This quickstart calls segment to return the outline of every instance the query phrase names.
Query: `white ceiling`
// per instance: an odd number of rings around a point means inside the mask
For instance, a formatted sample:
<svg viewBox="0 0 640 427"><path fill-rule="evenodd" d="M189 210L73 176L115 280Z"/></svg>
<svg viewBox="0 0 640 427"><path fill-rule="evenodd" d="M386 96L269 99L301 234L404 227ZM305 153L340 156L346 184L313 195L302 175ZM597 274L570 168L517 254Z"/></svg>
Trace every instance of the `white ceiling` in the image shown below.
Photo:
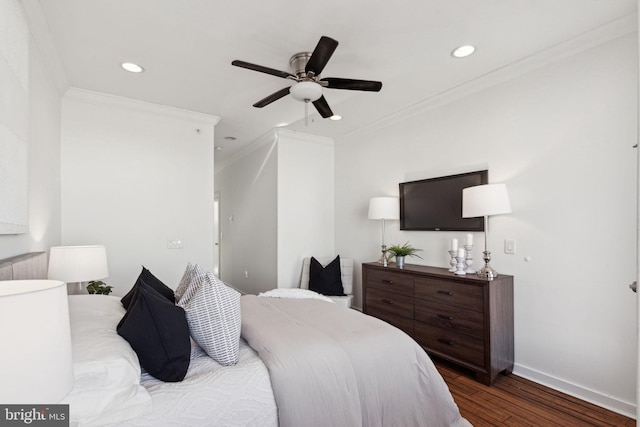
<svg viewBox="0 0 640 427"><path fill-rule="evenodd" d="M338 0L311 1L269 0L39 0L51 38L71 86L219 116L222 120L216 127L215 145L224 148L216 153L216 163L223 161L279 124L289 122L289 128L315 134L336 137L380 120L494 71L499 70L623 17L634 14L637 8L636 0ZM292 83L288 80L232 66L230 61L237 59L287 71L289 57L296 52L312 51L321 35L330 36L341 43L323 72L323 77L340 77L383 81L382 92L376 93L325 89L325 96L334 112L345 118L338 122L320 118L311 105L309 127L304 126L304 105L288 96L261 109L253 108L252 103ZM450 56L452 49L463 44L477 45L477 52L466 60L455 59ZM118 65L126 60L142 65L146 71L140 75L124 72ZM228 136L237 137L235 141L224 140Z"/></svg>

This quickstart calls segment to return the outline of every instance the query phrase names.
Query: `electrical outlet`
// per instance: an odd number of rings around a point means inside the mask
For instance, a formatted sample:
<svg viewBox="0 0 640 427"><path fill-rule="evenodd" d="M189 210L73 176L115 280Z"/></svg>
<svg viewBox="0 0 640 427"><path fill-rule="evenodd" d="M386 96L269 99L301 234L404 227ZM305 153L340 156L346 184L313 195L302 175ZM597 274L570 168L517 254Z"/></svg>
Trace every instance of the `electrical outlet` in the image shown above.
<svg viewBox="0 0 640 427"><path fill-rule="evenodd" d="M516 254L516 240L514 239L505 239L504 244L504 250L505 254Z"/></svg>

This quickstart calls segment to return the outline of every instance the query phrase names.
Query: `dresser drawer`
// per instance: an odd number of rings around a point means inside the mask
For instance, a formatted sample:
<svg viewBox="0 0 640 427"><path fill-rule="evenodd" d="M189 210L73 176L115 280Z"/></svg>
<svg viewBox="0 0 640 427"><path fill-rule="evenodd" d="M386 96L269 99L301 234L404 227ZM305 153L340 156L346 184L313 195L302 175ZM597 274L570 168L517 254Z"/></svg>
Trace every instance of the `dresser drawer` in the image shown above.
<svg viewBox="0 0 640 427"><path fill-rule="evenodd" d="M394 326L403 331L410 336L413 337L414 333L414 327L413 320L408 318L389 313L381 310L367 308L367 314L373 316L386 322Z"/></svg>
<svg viewBox="0 0 640 427"><path fill-rule="evenodd" d="M484 304L483 297L483 286L471 285L462 283L442 280L434 278L417 277L415 280L415 289L414 293L415 297L424 300L436 302L465 309L482 312Z"/></svg>
<svg viewBox="0 0 640 427"><path fill-rule="evenodd" d="M484 318L483 313L429 301L423 301L419 304L416 304L414 308L414 316L415 320L427 323L445 329L449 329L467 334L483 339L484 337Z"/></svg>
<svg viewBox="0 0 640 427"><path fill-rule="evenodd" d="M366 288L366 301L367 314L371 314L372 311L379 312L385 312L397 316L406 318L412 320L414 315L414 304L412 298L403 295L399 295L392 292L383 291L375 288Z"/></svg>
<svg viewBox="0 0 640 427"><path fill-rule="evenodd" d="M414 324L414 337L417 342L428 350L448 359L455 359L483 368L484 366L484 340L460 333L455 332L449 329L440 328L429 324L416 321Z"/></svg>
<svg viewBox="0 0 640 427"><path fill-rule="evenodd" d="M407 295L405 296L413 297L414 287L414 280L412 276L400 273L396 273L389 271L371 269L367 271L365 286L384 290L388 290L398 294Z"/></svg>

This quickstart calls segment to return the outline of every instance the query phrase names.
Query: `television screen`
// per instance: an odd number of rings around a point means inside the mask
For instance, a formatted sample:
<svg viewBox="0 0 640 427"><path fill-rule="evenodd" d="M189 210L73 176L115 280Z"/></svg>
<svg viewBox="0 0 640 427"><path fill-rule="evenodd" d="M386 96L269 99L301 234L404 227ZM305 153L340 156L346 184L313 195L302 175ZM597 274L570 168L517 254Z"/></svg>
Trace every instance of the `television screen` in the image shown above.
<svg viewBox="0 0 640 427"><path fill-rule="evenodd" d="M448 231L484 231L484 221L483 217L475 218L462 218L462 189L469 187L488 183L488 170L472 172L409 182L399 183L400 201L400 230Z"/></svg>

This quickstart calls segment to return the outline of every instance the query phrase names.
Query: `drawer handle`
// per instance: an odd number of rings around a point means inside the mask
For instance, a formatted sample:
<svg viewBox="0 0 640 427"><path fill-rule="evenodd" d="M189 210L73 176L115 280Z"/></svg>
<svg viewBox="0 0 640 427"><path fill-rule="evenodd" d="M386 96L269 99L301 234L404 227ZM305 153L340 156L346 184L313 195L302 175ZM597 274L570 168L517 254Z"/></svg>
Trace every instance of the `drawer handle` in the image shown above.
<svg viewBox="0 0 640 427"><path fill-rule="evenodd" d="M455 319L451 316L439 314L438 317L443 319L451 321Z"/></svg>
<svg viewBox="0 0 640 427"><path fill-rule="evenodd" d="M442 294L449 295L447 296L452 296L453 294L454 293L450 291L438 290L437 293Z"/></svg>
<svg viewBox="0 0 640 427"><path fill-rule="evenodd" d="M395 283L393 282L395 281L387 279L383 279L382 282L386 284L391 284L391 285Z"/></svg>
<svg viewBox="0 0 640 427"><path fill-rule="evenodd" d="M454 345L454 342L455 341L444 338L439 338L438 341L440 342L451 346Z"/></svg>
<svg viewBox="0 0 640 427"><path fill-rule="evenodd" d="M393 305L394 303L393 301L385 298L386 299L381 300L385 303L390 304L388 305Z"/></svg>

